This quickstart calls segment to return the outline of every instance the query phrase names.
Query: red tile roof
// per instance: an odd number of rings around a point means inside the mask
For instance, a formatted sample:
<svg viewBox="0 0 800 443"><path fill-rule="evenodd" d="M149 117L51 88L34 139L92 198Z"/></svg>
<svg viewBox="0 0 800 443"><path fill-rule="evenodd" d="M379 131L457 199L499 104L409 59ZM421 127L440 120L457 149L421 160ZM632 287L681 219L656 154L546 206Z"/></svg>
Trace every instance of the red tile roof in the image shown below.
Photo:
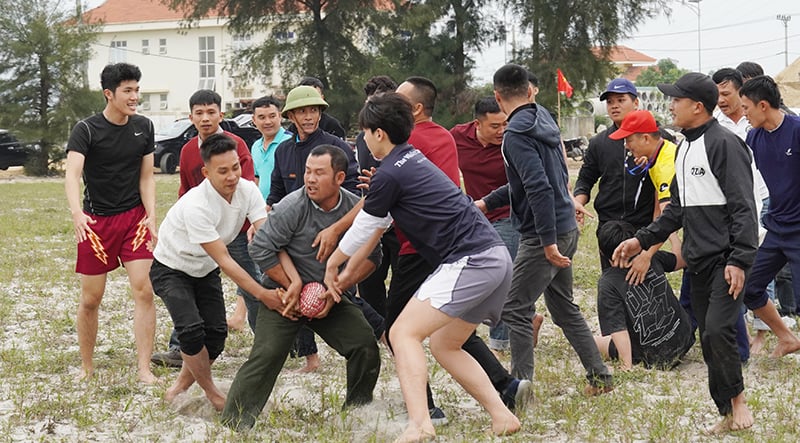
<svg viewBox="0 0 800 443"><path fill-rule="evenodd" d="M103 4L84 13L83 17L86 22L102 21L106 24L115 24L182 20L185 14L183 10L177 11L171 9L160 0L106 0ZM209 15L211 17L216 17L221 16L217 12Z"/></svg>
<svg viewBox="0 0 800 443"><path fill-rule="evenodd" d="M611 48L608 55L608 60L614 63L623 64L644 63L653 64L658 60L633 49L623 45L618 45ZM592 49L596 56L600 54L601 48L596 47Z"/></svg>

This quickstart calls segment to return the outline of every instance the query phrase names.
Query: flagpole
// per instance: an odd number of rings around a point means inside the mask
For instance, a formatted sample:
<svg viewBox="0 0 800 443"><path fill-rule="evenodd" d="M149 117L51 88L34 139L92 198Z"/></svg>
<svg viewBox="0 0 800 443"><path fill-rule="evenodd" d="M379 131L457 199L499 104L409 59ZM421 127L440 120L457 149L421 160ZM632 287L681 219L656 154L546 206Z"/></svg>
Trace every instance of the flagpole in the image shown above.
<svg viewBox="0 0 800 443"><path fill-rule="evenodd" d="M561 121L560 102L560 95L561 93L557 91L557 109L558 125L560 129L561 127Z"/></svg>

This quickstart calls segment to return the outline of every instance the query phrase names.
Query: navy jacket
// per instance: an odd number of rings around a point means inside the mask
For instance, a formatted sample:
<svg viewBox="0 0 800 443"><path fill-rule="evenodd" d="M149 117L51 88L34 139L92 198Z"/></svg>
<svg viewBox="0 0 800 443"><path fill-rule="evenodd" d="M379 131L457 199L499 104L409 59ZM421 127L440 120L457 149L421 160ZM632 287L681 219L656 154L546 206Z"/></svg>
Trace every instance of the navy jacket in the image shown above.
<svg viewBox="0 0 800 443"><path fill-rule="evenodd" d="M504 134L502 149L509 183L511 204L511 216L513 225L517 227L523 238L527 237L538 236L543 246L555 244L558 235L564 234L577 228L574 205L568 191L568 173L561 149L560 131L548 111L540 105L530 104L518 108L511 113L508 126Z"/></svg>
<svg viewBox="0 0 800 443"><path fill-rule="evenodd" d="M324 144L334 145L342 149L347 156L349 162L346 177L342 187L359 196L361 192L357 189L359 168L353 150L350 145L341 139L318 128L305 141L298 141L296 135L279 144L275 151L275 164L272 172L270 193L266 200L267 205L275 204L288 194L300 188L304 185L303 175L304 177L306 159L314 147Z"/></svg>

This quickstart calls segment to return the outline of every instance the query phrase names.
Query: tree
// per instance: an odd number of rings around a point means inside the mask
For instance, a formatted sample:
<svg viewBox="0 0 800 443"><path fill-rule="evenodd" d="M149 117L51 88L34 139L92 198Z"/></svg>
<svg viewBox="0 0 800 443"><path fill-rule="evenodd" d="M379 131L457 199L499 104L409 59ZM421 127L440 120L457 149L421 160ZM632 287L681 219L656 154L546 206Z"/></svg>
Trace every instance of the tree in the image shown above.
<svg viewBox="0 0 800 443"><path fill-rule="evenodd" d="M41 175L48 173L51 163L63 158L65 154L59 147L67 137L70 127L80 118L91 112L102 109L102 94L90 92L85 84L81 67L88 61L90 54L90 44L95 38L95 27L77 23L55 3L48 0L28 0L23 2L12 0L0 0L0 9L3 13L0 17L0 102L4 104L0 109L0 127L12 128L24 140L38 143L41 149L33 155L26 168L26 174Z"/></svg>
<svg viewBox="0 0 800 443"><path fill-rule="evenodd" d="M658 61L656 66L652 66L642 71L635 81L638 86L657 86L658 83L673 83L679 78L690 71L686 69L679 68L672 59L663 59Z"/></svg>
<svg viewBox="0 0 800 443"><path fill-rule="evenodd" d="M333 112L347 128L363 102L362 83L353 82L369 69L371 58L365 50L376 45L374 29L380 28L372 19L378 13L373 0L232 0L224 2L205 0L164 0L172 9L184 11L187 27L213 10L229 18L228 25L234 33L247 34L257 31L267 31L270 37L261 44L238 52L235 60L231 61L231 67L237 74L246 78L264 78L276 67L281 71L285 88L292 88L301 76L310 75L319 78L326 87L326 98Z"/></svg>
<svg viewBox="0 0 800 443"><path fill-rule="evenodd" d="M515 56L514 61L529 67L540 80L540 94L537 101L552 109L556 102L556 69L560 68L577 91L594 91L603 85L613 74L613 68L608 59L609 52L618 40L626 36L647 18L654 16L657 11L670 11L665 0L512 0L508 4L513 14L519 17L522 30L530 35L530 45L524 45Z"/></svg>

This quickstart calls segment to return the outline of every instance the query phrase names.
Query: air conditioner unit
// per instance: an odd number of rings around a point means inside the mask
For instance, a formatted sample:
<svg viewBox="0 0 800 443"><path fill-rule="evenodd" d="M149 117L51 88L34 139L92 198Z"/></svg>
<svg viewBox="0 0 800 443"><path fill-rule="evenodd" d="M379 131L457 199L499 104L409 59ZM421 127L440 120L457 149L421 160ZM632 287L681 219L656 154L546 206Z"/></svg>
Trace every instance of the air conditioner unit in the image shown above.
<svg viewBox="0 0 800 443"><path fill-rule="evenodd" d="M166 102L161 102L160 105L160 109L163 110L167 110L168 108L168 103Z"/></svg>
<svg viewBox="0 0 800 443"><path fill-rule="evenodd" d="M149 101L147 102L145 102L141 103L141 109L147 111L145 110L150 110L151 106Z"/></svg>

